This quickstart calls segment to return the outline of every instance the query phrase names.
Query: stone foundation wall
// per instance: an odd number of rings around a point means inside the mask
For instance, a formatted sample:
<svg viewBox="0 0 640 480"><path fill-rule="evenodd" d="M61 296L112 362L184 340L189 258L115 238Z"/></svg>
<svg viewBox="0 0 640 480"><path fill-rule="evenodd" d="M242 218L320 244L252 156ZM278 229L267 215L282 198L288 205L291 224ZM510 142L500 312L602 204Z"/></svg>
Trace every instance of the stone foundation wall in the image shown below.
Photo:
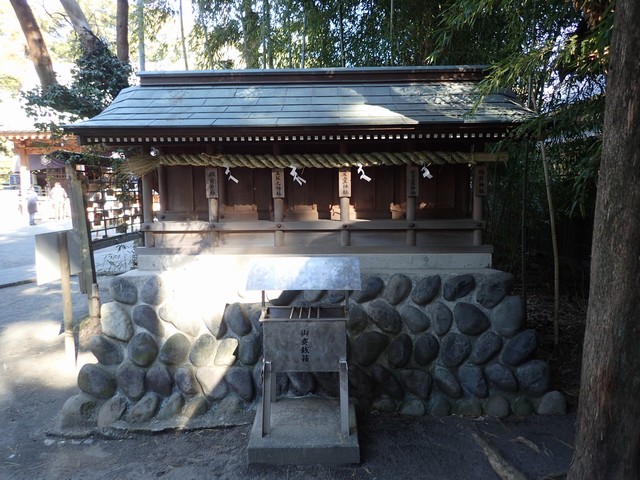
<svg viewBox="0 0 640 480"><path fill-rule="evenodd" d="M539 340L534 330L525 328L522 300L510 294L514 277L506 273L489 270L471 273L435 272L427 275L383 274L364 274L361 291L353 292L349 300L350 315L347 321L350 398L362 407L413 415L491 415L564 414L566 401L560 392L550 390L549 365L535 356ZM262 340L259 303L243 292L224 291L222 284L206 289L206 280L184 274L133 271L113 279L109 288L113 301L101 307L102 334L91 339L90 348L98 362L83 366L77 378L81 393L67 400L61 416L61 427L164 428L193 425L218 425L250 420L261 393ZM277 395L338 395L337 373L278 373ZM271 305L327 305L344 303L345 291L286 291L271 300Z"/></svg>

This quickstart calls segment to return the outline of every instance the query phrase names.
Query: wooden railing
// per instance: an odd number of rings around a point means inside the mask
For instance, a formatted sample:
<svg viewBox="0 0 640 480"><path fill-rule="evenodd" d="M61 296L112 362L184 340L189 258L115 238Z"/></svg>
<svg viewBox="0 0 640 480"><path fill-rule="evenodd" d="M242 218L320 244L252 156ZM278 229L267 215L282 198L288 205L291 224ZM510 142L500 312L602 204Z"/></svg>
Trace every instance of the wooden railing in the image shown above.
<svg viewBox="0 0 640 480"><path fill-rule="evenodd" d="M141 224L141 231L153 240L146 245L167 247L195 245L198 241L212 247L255 245L276 247L296 245L303 246L337 246L341 247L378 245L382 247L403 246L480 247L481 243L476 240L482 236L473 233L484 230L485 222L468 219L447 219L445 220L416 220L412 221L400 220L360 220L344 222L331 220L278 222L268 221L233 222L173 221L165 221ZM188 241L188 237L193 237L193 243Z"/></svg>

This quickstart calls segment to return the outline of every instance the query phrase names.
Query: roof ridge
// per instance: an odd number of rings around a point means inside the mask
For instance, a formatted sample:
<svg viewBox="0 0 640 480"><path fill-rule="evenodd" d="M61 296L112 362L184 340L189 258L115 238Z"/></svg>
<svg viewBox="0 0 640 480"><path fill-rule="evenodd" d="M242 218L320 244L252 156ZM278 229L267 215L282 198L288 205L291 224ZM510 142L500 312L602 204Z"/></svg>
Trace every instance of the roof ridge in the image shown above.
<svg viewBox="0 0 640 480"><path fill-rule="evenodd" d="M457 81L478 81L485 77L488 67L484 65L450 65L446 66L375 67L354 67L295 69L267 69L221 70L165 71L147 71L137 72L140 79L140 86L177 85L191 85L286 84L307 84L330 83L334 84L406 82Z"/></svg>

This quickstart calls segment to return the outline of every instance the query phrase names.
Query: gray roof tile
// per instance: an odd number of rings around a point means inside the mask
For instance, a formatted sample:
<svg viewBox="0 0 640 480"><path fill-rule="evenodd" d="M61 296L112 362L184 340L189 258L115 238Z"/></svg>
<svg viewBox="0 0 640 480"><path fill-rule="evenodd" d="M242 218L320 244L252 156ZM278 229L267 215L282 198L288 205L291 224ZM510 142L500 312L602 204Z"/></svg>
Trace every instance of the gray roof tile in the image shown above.
<svg viewBox="0 0 640 480"><path fill-rule="evenodd" d="M263 127L300 125L306 127L352 125L372 126L414 124L432 125L457 123L466 124L495 123L509 125L520 122L533 114L506 94L489 95L474 112L476 83L472 81L443 81L410 79L403 83L396 78L388 82L379 79L374 82L350 80L341 84L338 75L318 82L298 80L302 72L298 70L289 83L285 79L275 84L261 84L256 78L242 84L242 72L237 75L234 82L202 84L168 82L165 86L151 82L123 90L108 108L96 117L67 127L69 131L81 133L85 129L145 127L214 127ZM162 80L163 76L146 73L144 78Z"/></svg>

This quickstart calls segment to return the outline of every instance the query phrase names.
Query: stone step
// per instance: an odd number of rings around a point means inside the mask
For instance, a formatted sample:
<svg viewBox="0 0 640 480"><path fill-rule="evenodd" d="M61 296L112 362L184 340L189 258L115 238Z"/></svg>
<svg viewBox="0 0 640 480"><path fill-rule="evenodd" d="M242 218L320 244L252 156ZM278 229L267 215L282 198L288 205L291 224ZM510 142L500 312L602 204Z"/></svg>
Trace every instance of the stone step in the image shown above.
<svg viewBox="0 0 640 480"><path fill-rule="evenodd" d="M271 432L263 438L261 434L262 408L258 406L247 450L248 463L305 465L320 464L328 465L355 464L360 462L359 440L354 405L349 404L350 434L346 437L340 433L340 412L338 399L312 396L280 399L271 404Z"/></svg>

